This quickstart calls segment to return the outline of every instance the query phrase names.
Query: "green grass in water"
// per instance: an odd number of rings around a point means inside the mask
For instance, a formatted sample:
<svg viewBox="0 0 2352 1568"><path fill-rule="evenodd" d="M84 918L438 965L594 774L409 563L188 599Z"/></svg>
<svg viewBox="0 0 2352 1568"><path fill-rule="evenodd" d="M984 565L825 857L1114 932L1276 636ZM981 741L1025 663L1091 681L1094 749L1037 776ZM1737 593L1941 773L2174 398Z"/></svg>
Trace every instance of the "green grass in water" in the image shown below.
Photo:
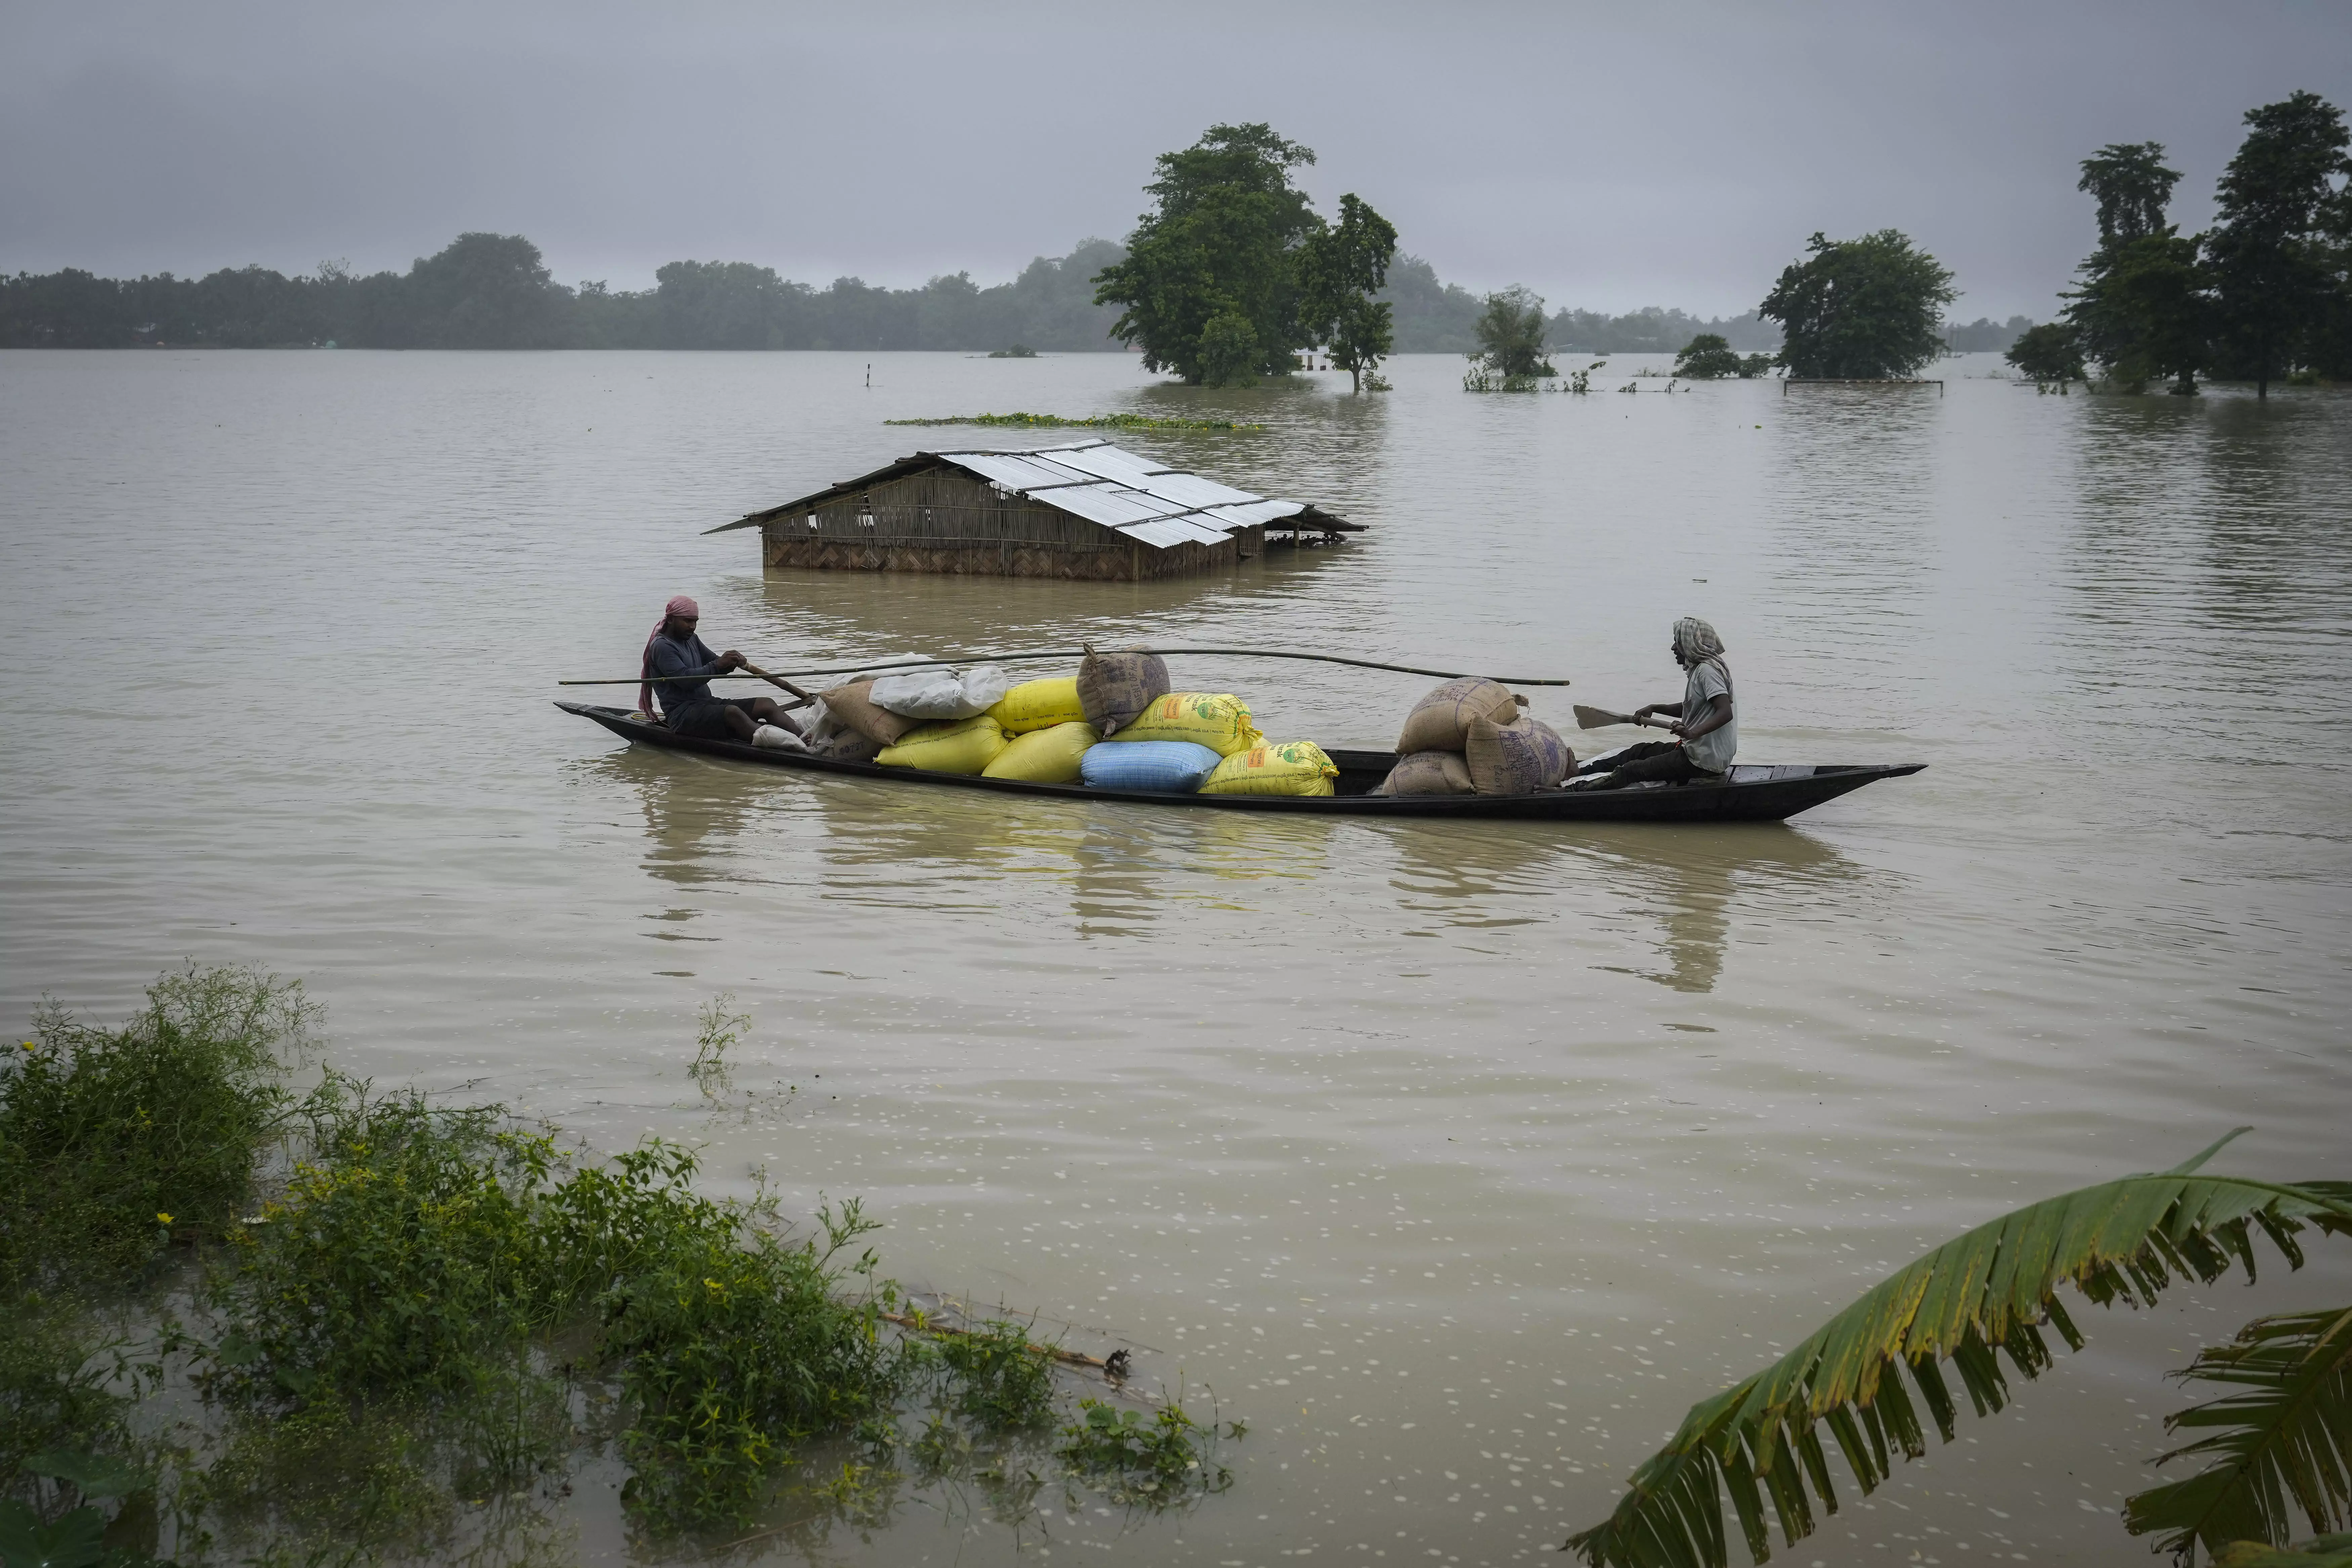
<svg viewBox="0 0 2352 1568"><path fill-rule="evenodd" d="M983 413L978 416L885 420L887 426L974 426L1026 428L1049 428L1054 427L1235 432L1262 432L1268 427L1262 424L1221 420L1151 416L1131 414L1116 414L1087 417L1066 417L1054 415L1019 412L1005 414Z"/></svg>

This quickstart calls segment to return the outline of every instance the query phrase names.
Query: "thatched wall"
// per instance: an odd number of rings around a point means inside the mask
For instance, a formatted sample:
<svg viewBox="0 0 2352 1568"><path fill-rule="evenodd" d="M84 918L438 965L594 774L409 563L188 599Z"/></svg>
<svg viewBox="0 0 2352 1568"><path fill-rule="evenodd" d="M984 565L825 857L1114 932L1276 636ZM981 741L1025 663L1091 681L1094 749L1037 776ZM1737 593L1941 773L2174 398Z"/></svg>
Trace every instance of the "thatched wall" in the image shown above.
<svg viewBox="0 0 2352 1568"><path fill-rule="evenodd" d="M1217 545L1188 543L1158 550L1089 521L1006 492L967 473L943 467L876 483L868 489L761 523L766 566L831 570L901 571L1114 581L1150 580L1229 566L1263 551L1264 526L1243 529Z"/></svg>

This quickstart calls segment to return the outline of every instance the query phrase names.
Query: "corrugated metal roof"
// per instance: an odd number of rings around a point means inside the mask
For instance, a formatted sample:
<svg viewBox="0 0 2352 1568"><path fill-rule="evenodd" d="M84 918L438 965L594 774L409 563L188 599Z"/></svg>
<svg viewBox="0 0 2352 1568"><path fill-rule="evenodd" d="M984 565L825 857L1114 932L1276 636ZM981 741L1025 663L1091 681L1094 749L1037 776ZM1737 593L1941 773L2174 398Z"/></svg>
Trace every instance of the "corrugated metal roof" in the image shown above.
<svg viewBox="0 0 2352 1568"><path fill-rule="evenodd" d="M1160 549L1188 542L1216 543L1237 528L1292 516L1307 510L1302 503L1265 499L1181 470L1170 469L1102 439L1068 447L1013 451L985 449L938 452L938 458L987 478L1039 503L1071 512Z"/></svg>
<svg viewBox="0 0 2352 1568"><path fill-rule="evenodd" d="M1311 526L1355 531L1358 526L1327 515L1312 505L1256 496L1198 475L1164 467L1100 438L1063 447L1041 448L982 448L917 454L866 477L747 517L709 531L753 526L940 461L953 465L1042 505L1052 506L1162 550L1184 542L1217 543L1238 528L1304 516Z"/></svg>

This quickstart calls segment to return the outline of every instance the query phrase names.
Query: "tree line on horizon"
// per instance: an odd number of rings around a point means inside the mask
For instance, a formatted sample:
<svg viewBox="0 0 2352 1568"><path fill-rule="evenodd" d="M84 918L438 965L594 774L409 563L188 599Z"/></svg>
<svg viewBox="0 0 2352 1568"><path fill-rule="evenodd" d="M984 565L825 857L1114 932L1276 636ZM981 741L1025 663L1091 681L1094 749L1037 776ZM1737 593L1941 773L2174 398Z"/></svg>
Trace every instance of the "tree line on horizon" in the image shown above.
<svg viewBox="0 0 2352 1568"><path fill-rule="evenodd" d="M1790 269L1759 310L1713 321L1653 306L1620 316L1572 309L1547 312L1539 297L1519 286L1484 295L1442 281L1428 261L1399 252L1395 228L1351 192L1328 223L1290 177L1316 155L1262 123L1213 125L1192 146L1161 155L1147 192L1155 201L1123 245L1091 237L1059 258L1037 257L1011 282L982 288L961 271L909 289L877 287L847 276L821 289L751 262L678 260L661 266L649 290L556 282L538 247L523 236L470 232L406 269L362 275L334 261L296 277L256 265L185 279L165 273L116 280L73 268L0 279L0 346L446 349L575 349L1079 352L1136 348L1149 365L1195 383L1227 384L1288 370L1304 351L1363 376L1393 353L1464 353L1495 361L1500 340L1528 349L1501 357L1540 364L1543 353L1680 353L1695 374L1754 374L1772 363L1801 375L1906 375L1937 353L2008 348L2032 322L1947 322L1950 274L1894 230L1842 243L1813 237L1814 259ZM1853 301L1899 299L1899 307L1860 331Z"/></svg>
<svg viewBox="0 0 2352 1568"><path fill-rule="evenodd" d="M908 289L874 286L851 276L817 289L753 263L678 261L662 267L651 289L618 291L593 280L571 288L554 281L537 246L522 236L468 233L406 270L360 275L334 262L296 276L255 265L185 279L168 272L116 280L75 268L0 277L0 348L133 348L137 347L478 349L913 350L989 352L1020 344L1048 353L1121 351L1108 331L1120 311L1093 303L1094 274L1125 258L1123 246L1090 237L1061 258L1038 257L1012 281L982 288L960 271ZM1676 353L1699 332L1718 332L1741 350L1776 350L1780 331L1751 312L1717 320L1654 306L1620 314L1564 308L1549 318L1549 337L1567 353ZM1375 299L1391 305L1396 353L1470 352L1486 298L1441 279L1426 259L1400 253ZM1989 320L1952 329L1958 351L2002 349L2031 323L2017 317L2006 328Z"/></svg>

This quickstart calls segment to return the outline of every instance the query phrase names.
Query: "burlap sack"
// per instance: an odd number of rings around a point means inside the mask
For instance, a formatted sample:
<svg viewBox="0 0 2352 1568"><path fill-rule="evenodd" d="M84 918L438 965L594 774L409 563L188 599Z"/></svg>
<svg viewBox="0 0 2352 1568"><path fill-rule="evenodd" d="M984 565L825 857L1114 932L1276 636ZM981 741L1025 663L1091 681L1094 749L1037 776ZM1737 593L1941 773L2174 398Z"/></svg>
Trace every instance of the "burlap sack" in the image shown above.
<svg viewBox="0 0 2352 1568"><path fill-rule="evenodd" d="M884 748L880 743L853 729L843 728L825 740L811 742L809 749L813 754L830 760L856 763L872 763Z"/></svg>
<svg viewBox="0 0 2352 1568"><path fill-rule="evenodd" d="M822 695L831 716L882 748L895 744L901 737L925 721L919 719L902 716L876 706L869 699L873 681L864 681L828 689Z"/></svg>
<svg viewBox="0 0 2352 1568"><path fill-rule="evenodd" d="M1469 723L1474 717L1485 716L1502 725L1513 722L1523 701L1500 684L1486 678L1463 678L1442 684L1421 700L1412 712L1395 748L1400 757L1430 751L1463 752L1465 749Z"/></svg>
<svg viewBox="0 0 2352 1568"><path fill-rule="evenodd" d="M1470 720L1464 758L1472 784L1479 795L1524 795L1558 786L1574 767L1574 754L1557 732L1538 720L1525 717L1503 726L1482 715Z"/></svg>
<svg viewBox="0 0 2352 1568"><path fill-rule="evenodd" d="M1077 689L1086 721L1107 741L1139 716L1153 700L1171 692L1171 681L1165 663L1159 656L1136 650L1102 654L1087 648L1077 677Z"/></svg>
<svg viewBox="0 0 2352 1568"><path fill-rule="evenodd" d="M1453 752L1427 751L1401 757L1381 784L1371 793L1378 795L1465 795L1476 793L1464 756Z"/></svg>

